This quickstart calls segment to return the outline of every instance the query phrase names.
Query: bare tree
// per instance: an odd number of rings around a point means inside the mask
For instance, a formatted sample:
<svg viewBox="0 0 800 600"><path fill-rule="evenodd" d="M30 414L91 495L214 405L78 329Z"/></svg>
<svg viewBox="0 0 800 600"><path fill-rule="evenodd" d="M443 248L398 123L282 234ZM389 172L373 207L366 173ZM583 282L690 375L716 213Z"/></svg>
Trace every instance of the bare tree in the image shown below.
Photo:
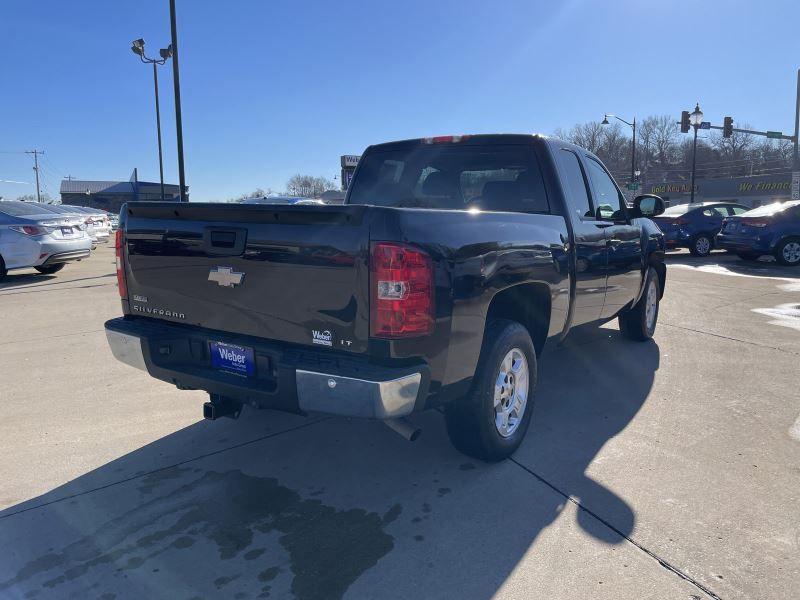
<svg viewBox="0 0 800 600"><path fill-rule="evenodd" d="M323 192L337 188L335 183L322 176L317 177L309 175L298 174L291 177L287 183L287 194L311 198L319 198Z"/></svg>

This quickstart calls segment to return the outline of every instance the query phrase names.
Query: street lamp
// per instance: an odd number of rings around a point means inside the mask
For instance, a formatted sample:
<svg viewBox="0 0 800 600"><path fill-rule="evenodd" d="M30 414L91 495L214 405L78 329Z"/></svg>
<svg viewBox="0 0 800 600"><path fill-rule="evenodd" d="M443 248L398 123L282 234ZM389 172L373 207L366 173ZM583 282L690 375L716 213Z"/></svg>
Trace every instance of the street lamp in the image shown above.
<svg viewBox="0 0 800 600"><path fill-rule="evenodd" d="M697 133L703 121L703 113L700 108L698 103L696 103L696 107L692 113L690 113L690 123L694 130L692 164L691 179L690 204L694 203L695 193L696 152L697 142Z"/></svg>
<svg viewBox="0 0 800 600"><path fill-rule="evenodd" d="M157 69L157 65L163 65L172 55L172 46L159 50L160 59L156 59L148 58L145 54L144 48L145 44L144 40L140 38L132 42L131 50L138 56L143 63L148 64L152 64L153 68L156 113L159 161L161 196L161 201L165 200L163 169L162 142L161 136L159 99Z"/></svg>
<svg viewBox="0 0 800 600"><path fill-rule="evenodd" d="M638 172L635 165L636 161L636 121L635 116L632 122L629 122L613 114L605 114L601 125L609 125L608 117L612 117L629 126L632 127L632 143L631 166L631 183L633 184L636 179Z"/></svg>

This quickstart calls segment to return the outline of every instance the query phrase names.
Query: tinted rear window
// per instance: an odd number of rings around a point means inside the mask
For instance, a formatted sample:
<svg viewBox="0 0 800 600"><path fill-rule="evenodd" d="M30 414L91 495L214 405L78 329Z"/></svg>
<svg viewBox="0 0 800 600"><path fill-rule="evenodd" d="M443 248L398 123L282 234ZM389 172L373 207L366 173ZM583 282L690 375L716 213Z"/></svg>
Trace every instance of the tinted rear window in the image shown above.
<svg viewBox="0 0 800 600"><path fill-rule="evenodd" d="M476 208L491 211L530 212L550 212L540 169L529 145L491 145L421 144L391 148L391 146L369 151L361 160L351 188L348 203L393 207L411 207L441 209L463 209Z"/></svg>
<svg viewBox="0 0 800 600"><path fill-rule="evenodd" d="M47 214L49 212L39 204L20 202L0 202L0 212L10 216L26 216Z"/></svg>

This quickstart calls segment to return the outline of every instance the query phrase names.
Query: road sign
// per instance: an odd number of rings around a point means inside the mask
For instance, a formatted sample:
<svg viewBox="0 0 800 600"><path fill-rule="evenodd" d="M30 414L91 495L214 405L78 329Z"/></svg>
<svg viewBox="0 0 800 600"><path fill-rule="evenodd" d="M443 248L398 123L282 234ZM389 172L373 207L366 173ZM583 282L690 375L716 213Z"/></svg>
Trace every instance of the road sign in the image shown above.
<svg viewBox="0 0 800 600"><path fill-rule="evenodd" d="M638 190L640 185L639 182L632 182L627 184L627 186L626 186L628 190L633 191Z"/></svg>
<svg viewBox="0 0 800 600"><path fill-rule="evenodd" d="M781 139L783 136L782 132L776 131L767 131L766 133L766 137L772 139Z"/></svg>
<svg viewBox="0 0 800 600"><path fill-rule="evenodd" d="M792 174L791 192L791 196L792 200L800 200L800 171L794 171Z"/></svg>
<svg viewBox="0 0 800 600"><path fill-rule="evenodd" d="M703 121L705 122L701 122L699 126L699 129L710 129L711 127L711 123L709 122Z"/></svg>

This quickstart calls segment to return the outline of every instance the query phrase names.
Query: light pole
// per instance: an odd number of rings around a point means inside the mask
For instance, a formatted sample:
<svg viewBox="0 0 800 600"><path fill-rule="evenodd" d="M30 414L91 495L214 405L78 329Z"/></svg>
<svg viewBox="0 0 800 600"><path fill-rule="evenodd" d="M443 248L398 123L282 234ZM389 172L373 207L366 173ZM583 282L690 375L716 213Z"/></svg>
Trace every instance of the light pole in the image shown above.
<svg viewBox="0 0 800 600"><path fill-rule="evenodd" d="M690 204L694 203L695 193L696 152L697 142L697 133L703 119L703 114L697 102L694 111L690 115L690 123L694 130L692 164L691 179Z"/></svg>
<svg viewBox="0 0 800 600"><path fill-rule="evenodd" d="M161 201L165 200L163 169L162 145L160 121L160 112L157 71L157 66L165 64L172 54L172 46L159 50L160 59L153 59L149 58L145 55L144 48L145 42L142 38L132 41L131 50L138 56L143 63L148 64L152 64L153 68L155 99L157 129L159 162L161 195Z"/></svg>
<svg viewBox="0 0 800 600"><path fill-rule="evenodd" d="M173 51L173 79L176 125L177 151L179 178L179 187L180 201L183 202L187 201L185 194L185 180L184 161L181 106L178 51L176 12L175 0L169 0L170 12L171 38L171 47Z"/></svg>
<svg viewBox="0 0 800 600"><path fill-rule="evenodd" d="M636 175L636 121L635 116L632 122L629 122L613 114L605 114L601 125L609 125L608 117L612 117L624 123L632 128L632 141L631 164L631 183L634 183Z"/></svg>

